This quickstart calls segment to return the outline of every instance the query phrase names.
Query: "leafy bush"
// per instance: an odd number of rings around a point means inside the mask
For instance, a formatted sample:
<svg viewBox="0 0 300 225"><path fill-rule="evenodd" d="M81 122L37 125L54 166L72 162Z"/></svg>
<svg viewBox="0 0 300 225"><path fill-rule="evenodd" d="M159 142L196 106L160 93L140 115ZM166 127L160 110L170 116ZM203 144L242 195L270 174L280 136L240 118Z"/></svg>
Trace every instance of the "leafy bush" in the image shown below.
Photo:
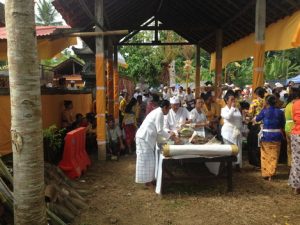
<svg viewBox="0 0 300 225"><path fill-rule="evenodd" d="M61 158L62 152L63 151L64 139L66 133L66 129L59 129L55 126L57 125L53 125L48 128L43 130L44 150L44 157L45 161L46 161L53 164L57 164Z"/></svg>

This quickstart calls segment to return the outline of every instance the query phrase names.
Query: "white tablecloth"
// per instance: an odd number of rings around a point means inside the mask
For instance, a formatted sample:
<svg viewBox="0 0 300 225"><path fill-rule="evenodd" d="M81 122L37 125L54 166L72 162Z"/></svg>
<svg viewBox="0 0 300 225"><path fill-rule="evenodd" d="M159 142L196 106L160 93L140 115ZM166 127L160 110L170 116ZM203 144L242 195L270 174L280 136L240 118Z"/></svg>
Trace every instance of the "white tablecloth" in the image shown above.
<svg viewBox="0 0 300 225"><path fill-rule="evenodd" d="M162 178L163 169L162 167L163 161L166 157L161 153L159 149L157 149L156 154L156 165L155 169L156 187L155 191L157 194L161 194ZM217 175L218 175L219 171L220 163L218 162L208 162L206 163L205 163L208 169L212 174ZM195 158L199 158L204 156L194 155L182 155L180 156L175 156L170 158L175 159L180 159Z"/></svg>

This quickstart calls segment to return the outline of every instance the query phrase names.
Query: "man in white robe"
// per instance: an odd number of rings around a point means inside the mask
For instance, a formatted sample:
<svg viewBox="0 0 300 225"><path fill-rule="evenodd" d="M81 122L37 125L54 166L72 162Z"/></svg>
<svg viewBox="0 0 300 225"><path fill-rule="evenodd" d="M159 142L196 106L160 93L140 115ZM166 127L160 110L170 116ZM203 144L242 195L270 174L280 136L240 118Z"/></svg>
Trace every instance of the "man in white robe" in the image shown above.
<svg viewBox="0 0 300 225"><path fill-rule="evenodd" d="M170 99L171 107L171 109L168 114L169 115L165 116L165 122L164 127L165 131L169 132L172 131L176 133L187 121L189 118L189 113L187 109L183 107L180 107L180 101L178 97L176 96L175 96Z"/></svg>
<svg viewBox="0 0 300 225"><path fill-rule="evenodd" d="M136 165L136 174L135 183L144 183L148 186L151 186L155 178L155 150L156 144L158 139L164 138L166 140L170 138L176 141L176 138L173 132L167 133L169 132L164 131L163 127L164 119L164 115L167 115L170 109L170 104L168 100L164 100L161 105L161 106L155 109L148 114L145 119L136 133L136 152L137 156Z"/></svg>

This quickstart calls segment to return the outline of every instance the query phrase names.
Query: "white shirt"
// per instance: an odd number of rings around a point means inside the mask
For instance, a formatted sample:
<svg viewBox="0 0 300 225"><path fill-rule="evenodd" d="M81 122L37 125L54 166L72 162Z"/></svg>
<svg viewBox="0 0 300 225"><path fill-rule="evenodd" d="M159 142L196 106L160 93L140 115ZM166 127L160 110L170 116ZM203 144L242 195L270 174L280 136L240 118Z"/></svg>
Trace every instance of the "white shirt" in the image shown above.
<svg viewBox="0 0 300 225"><path fill-rule="evenodd" d="M119 140L117 139L122 136L121 130L120 129L118 125L116 125L114 129L110 129L107 125L107 141L111 141L108 139L110 139L115 142Z"/></svg>
<svg viewBox="0 0 300 225"><path fill-rule="evenodd" d="M237 108L231 107L229 110L228 106L225 106L225 107L221 109L221 116L224 120L224 123L221 130L221 134L223 138L228 140L233 143L237 143L237 139L239 134L240 134L242 127L242 116L240 112Z"/></svg>
<svg viewBox="0 0 300 225"><path fill-rule="evenodd" d="M184 105L184 100L185 92L180 92L182 93L178 92L177 95L177 96L179 99L182 107L183 103Z"/></svg>
<svg viewBox="0 0 300 225"><path fill-rule="evenodd" d="M169 92L165 93L167 92L163 92L163 100L168 100L169 101L171 96Z"/></svg>
<svg viewBox="0 0 300 225"><path fill-rule="evenodd" d="M205 122L207 120L206 116L201 110L200 114L196 108L195 108L190 112L190 116L189 118L193 124L194 123ZM203 127L197 127L199 128L194 128L194 129L200 137L201 136L205 137L205 128Z"/></svg>
<svg viewBox="0 0 300 225"><path fill-rule="evenodd" d="M164 116L161 108L159 107L150 112L146 117L140 127L137 131L136 134L136 138L138 138L142 139L146 141L153 146L153 150L155 146L158 138L161 136L167 139L171 136L168 133L164 131L163 127L164 123Z"/></svg>
<svg viewBox="0 0 300 225"><path fill-rule="evenodd" d="M187 109L183 107L181 107L177 110L176 114L173 109L170 109L169 113L165 117L165 121L164 126L166 131L177 131L181 126L181 125L185 124L186 120L190 119L189 118L189 113Z"/></svg>
<svg viewBox="0 0 300 225"><path fill-rule="evenodd" d="M280 100L283 101L284 101L284 95L288 93L287 92L286 90L282 90L280 93Z"/></svg>

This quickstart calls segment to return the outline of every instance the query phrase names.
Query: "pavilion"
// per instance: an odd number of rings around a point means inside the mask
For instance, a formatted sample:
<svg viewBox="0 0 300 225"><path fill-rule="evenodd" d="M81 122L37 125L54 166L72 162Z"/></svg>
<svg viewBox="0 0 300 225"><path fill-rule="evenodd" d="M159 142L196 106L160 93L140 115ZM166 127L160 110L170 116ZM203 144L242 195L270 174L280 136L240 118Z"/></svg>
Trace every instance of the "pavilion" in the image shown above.
<svg viewBox="0 0 300 225"><path fill-rule="evenodd" d="M213 55L211 68L215 68L216 72L215 82L216 88L221 85L222 75L222 69L227 63L249 57L254 55L253 82L253 88L262 85L264 81L263 71L264 67L264 51L269 50L281 50L295 47L300 45L300 0L294 0L203 0L187 0L183 1L167 0L54 0L53 5L62 15L65 20L72 28L84 31L102 31L129 30L129 34L121 36L109 36L108 41L104 41L104 36L97 36L85 37L84 40L94 52L96 56L96 69L97 113L98 120L97 127L97 135L99 150L99 159L105 159L105 131L106 85L108 92L108 113L114 113L116 120L118 116L118 82L117 59L112 60L112 51L116 52L119 45L195 45L197 50L196 59L196 95L199 95L200 73L200 47ZM187 42L173 43L162 43L159 39L158 30L172 30L185 38ZM141 30L152 30L156 33L153 42L145 43L132 43L131 38ZM108 70L108 84L105 83L104 54L106 48L108 50L107 59L109 63Z"/></svg>

